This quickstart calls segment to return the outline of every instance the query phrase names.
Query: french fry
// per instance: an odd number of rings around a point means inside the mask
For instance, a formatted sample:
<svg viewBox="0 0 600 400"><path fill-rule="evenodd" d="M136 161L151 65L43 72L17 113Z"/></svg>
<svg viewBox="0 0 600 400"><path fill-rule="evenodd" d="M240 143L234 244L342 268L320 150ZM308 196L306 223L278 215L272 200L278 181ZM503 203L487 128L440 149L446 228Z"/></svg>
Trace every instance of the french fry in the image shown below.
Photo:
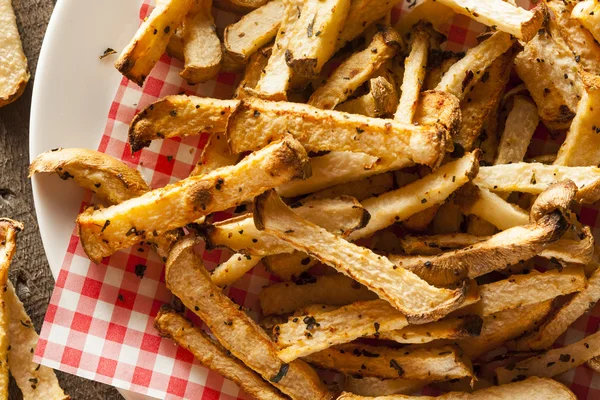
<svg viewBox="0 0 600 400"><path fill-rule="evenodd" d="M303 2L301 13L288 40L288 47L285 54L286 62L292 69L296 73L307 78L312 78L319 74L325 62L329 60L335 51L338 35L342 31L350 6L350 0L307 0Z"/></svg>
<svg viewBox="0 0 600 400"><path fill-rule="evenodd" d="M0 20L2 20L0 31L0 42L2 43L0 50L4 56L0 67L0 107L4 106L18 99L24 91L30 77L26 57L23 50L14 12L10 0L4 0L0 2Z"/></svg>
<svg viewBox="0 0 600 400"><path fill-rule="evenodd" d="M402 36L403 38L407 38L416 24L420 21L427 21L431 23L436 31L442 32L442 26L455 15L454 11L440 2L433 0L424 0L417 3L407 12L401 14L400 18L394 27Z"/></svg>
<svg viewBox="0 0 600 400"><path fill-rule="evenodd" d="M433 217L431 227L433 233L438 234L451 233L460 231L460 229L463 223L464 217L460 209L452 199L442 204Z"/></svg>
<svg viewBox="0 0 600 400"><path fill-rule="evenodd" d="M180 346L189 350L205 366L231 380L247 393L255 397L263 399L278 399L282 400L286 398L274 387L237 359L228 354L226 349L212 339L201 329L195 326L184 317L168 307L162 307L155 318L155 327L163 337L167 337L173 340Z"/></svg>
<svg viewBox="0 0 600 400"><path fill-rule="evenodd" d="M551 377L576 367L584 363L594 357L600 355L600 331L588 336L577 342L564 347L553 349L541 354L516 363L514 367L501 367L496 369L496 375L500 384L521 380L528 376Z"/></svg>
<svg viewBox="0 0 600 400"><path fill-rule="evenodd" d="M255 226L252 214L245 214L209 225L202 226L198 228L206 242L207 248L226 247L234 251L250 255L261 256L292 252L294 248L277 237L258 230ZM293 203L295 213L334 234L346 237L352 232L365 226L369 218L368 212L353 198L346 196L336 198Z"/></svg>
<svg viewBox="0 0 600 400"><path fill-rule="evenodd" d="M525 155L534 132L539 122L539 118L536 105L528 98L520 95L514 96L514 105L507 118L498 149L498 154L494 164L509 164L523 161Z"/></svg>
<svg viewBox="0 0 600 400"><path fill-rule="evenodd" d="M575 19L592 34L596 41L600 41L600 7L596 1L592 0L587 0L575 4L571 13L571 18Z"/></svg>
<svg viewBox="0 0 600 400"><path fill-rule="evenodd" d="M216 285L222 287L229 285L240 279L249 271L261 261L261 257L242 254L240 253L234 253L228 260L221 264L212 271L211 272L211 278Z"/></svg>
<svg viewBox="0 0 600 400"><path fill-rule="evenodd" d="M587 283L587 287L576 294L565 304L560 308L536 331L532 332L516 341L512 347L519 351L540 350L548 348L567 330L570 325L593 306L600 298L600 270L595 270L589 278Z"/></svg>
<svg viewBox="0 0 600 400"><path fill-rule="evenodd" d="M136 115L130 124L128 135L132 153L150 145L151 140L197 135L203 131L212 133L225 132L228 119L235 108L239 105L239 101L233 100L222 100L182 95L171 95L163 98L152 104Z"/></svg>
<svg viewBox="0 0 600 400"><path fill-rule="evenodd" d="M475 391L471 393L457 392L450 392L437 397L423 396L406 396L400 395L396 396L364 397L348 393L343 393L337 400L408 400L412 399L417 400L485 400L489 399L524 400L528 400L534 398L551 398L555 400L577 400L575 394L564 385L554 380L546 378L531 377L523 381L495 386Z"/></svg>
<svg viewBox="0 0 600 400"><path fill-rule="evenodd" d="M439 0L439 2L451 8L456 12L467 16L494 29L507 33L516 37L521 40L526 42L533 38L543 24L547 10L543 3L531 11L515 6L507 2L500 0L496 0L481 2L474 0Z"/></svg>
<svg viewBox="0 0 600 400"><path fill-rule="evenodd" d="M394 117L396 121L409 124L413 122L414 116L416 112L419 96L425 77L427 65L430 36L428 29L423 23L415 27L411 34L411 43L410 52L404 63L404 78L402 82L400 99Z"/></svg>
<svg viewBox="0 0 600 400"><path fill-rule="evenodd" d="M289 362L298 358L307 356L335 345L343 344L364 336L377 335L379 331L383 332L402 328L408 324L406 318L387 302L380 299L353 303L334 310L313 315L305 315L290 317L286 323L278 325L274 328L275 335L274 339L281 349L277 355L285 362Z"/></svg>
<svg viewBox="0 0 600 400"><path fill-rule="evenodd" d="M395 394L408 394L416 392L429 383L427 380L412 380L399 378L391 379L381 379L373 377L357 377L346 375L344 379L344 390L357 395L366 396L383 396Z"/></svg>
<svg viewBox="0 0 600 400"><path fill-rule="evenodd" d="M546 31L542 31L524 46L524 50L515 57L515 70L525 84L537 106L540 118L549 129L558 130L568 128L575 113L583 89L576 60L571 51L557 43ZM545 79L540 79L541 75Z"/></svg>
<svg viewBox="0 0 600 400"><path fill-rule="evenodd" d="M360 301L374 300L378 297L362 285L342 274L335 274L301 279L294 283L284 282L269 286L263 289L259 295L263 315L286 314L311 304L321 304L341 306Z"/></svg>
<svg viewBox="0 0 600 400"><path fill-rule="evenodd" d="M527 212L519 207L507 202L501 197L490 191L486 188L482 188L477 186L465 186L458 193L455 199L464 214L470 215L474 215L492 224L502 231L512 227L528 224L529 219Z"/></svg>
<svg viewBox="0 0 600 400"><path fill-rule="evenodd" d="M461 127L462 117L459 100L453 95L449 93L432 90L428 90L420 93L416 111L414 117L414 121L420 125L429 124L434 124L438 123L444 126L449 132L452 137L455 137Z"/></svg>
<svg viewBox="0 0 600 400"><path fill-rule="evenodd" d="M199 0L192 6L191 11L183 20L182 29L183 48L184 58L184 68L179 75L189 83L194 84L204 82L212 78L219 72L222 62L222 57L221 44L216 32L216 28L211 10L212 4L212 0Z"/></svg>
<svg viewBox="0 0 600 400"><path fill-rule="evenodd" d="M458 378L473 377L470 362L462 358L462 351L456 347L449 345L431 348L410 349L406 348L396 349L385 347L351 344L343 344L309 355L305 360L321 368L336 370L346 374L389 379L401 378L406 379L441 381Z"/></svg>
<svg viewBox="0 0 600 400"><path fill-rule="evenodd" d="M154 8L151 14L141 25L132 40L122 52L115 64L115 68L126 77L140 86L143 86L145 80L152 70L156 63L165 51L171 38L184 19L192 5L192 0L171 0L163 3Z"/></svg>
<svg viewBox="0 0 600 400"><path fill-rule="evenodd" d="M224 37L223 41L226 49L233 56L246 61L250 56L269 43L275 36L280 26L285 5L283 0L272 0L267 3L243 16L239 21L226 27L224 33Z"/></svg>
<svg viewBox="0 0 600 400"><path fill-rule="evenodd" d="M236 58L230 53L226 50L225 46L221 42L221 52L222 56L221 71L226 72L234 73L238 73L243 72L246 66L245 62Z"/></svg>
<svg viewBox="0 0 600 400"><path fill-rule="evenodd" d="M314 370L299 359L288 364L282 362L277 356L277 347L261 328L236 304L224 294L212 281L204 266L201 258L192 249L199 242L196 238L188 236L180 240L174 247L167 262L165 276L167 286L182 302L208 325L212 333L229 352L284 393L294 398L330 399L331 395L322 384Z"/></svg>
<svg viewBox="0 0 600 400"><path fill-rule="evenodd" d="M594 357L592 358L586 362L586 365L593 370L598 373L600 373L600 360L597 358L599 357Z"/></svg>
<svg viewBox="0 0 600 400"><path fill-rule="evenodd" d="M24 399L70 400L61 388L54 372L51 368L34 363L31 350L37 346L39 337L23 305L17 296L14 288L9 280L4 295L4 300L10 315L10 321L8 326L10 351L8 353L8 365L11 373L23 395Z"/></svg>
<svg viewBox="0 0 600 400"><path fill-rule="evenodd" d="M468 182L477 174L478 166L478 152L467 153L463 158L447 164L423 178L396 190L374 197L365 200L361 202L372 217L367 226L349 236L349 240L355 240L361 237L366 237L375 232L405 219L434 205L442 202L455 191Z"/></svg>
<svg viewBox="0 0 600 400"><path fill-rule="evenodd" d="M263 261L267 269L284 281L289 281L297 279L305 271L306 271L318 263L318 261L312 258L304 252L298 251L294 251L293 253L287 254L288 253L268 256L263 259Z"/></svg>
<svg viewBox="0 0 600 400"><path fill-rule="evenodd" d="M465 53L457 53L450 51L443 51L439 49L433 48L429 50L428 61L428 69L423 86L424 89L429 90L433 90L440 82L442 78L451 66L457 62L460 58L464 57ZM426 0L418 4L423 5L429 3L436 6L434 1L430 0ZM444 6L439 3L439 5Z"/></svg>
<svg viewBox="0 0 600 400"><path fill-rule="evenodd" d="M221 133L216 133L210 136L207 143L203 149L199 161L190 174L190 176L196 176L206 174L218 168L235 165L240 158L239 154L231 154L225 134Z"/></svg>
<svg viewBox="0 0 600 400"><path fill-rule="evenodd" d="M488 167L481 167L478 174L472 182L480 188L502 192L511 192L515 191L534 194L539 194L555 182L567 180L571 180L577 185L578 189L576 196L577 200L584 203L593 203L600 198L600 169L595 167L568 167L556 165L546 165L538 163L512 163L514 164L499 165Z"/></svg>
<svg viewBox="0 0 600 400"><path fill-rule="evenodd" d="M466 96L466 89L483 77L484 70L492 64L495 59L499 57L508 50L513 45L514 40L509 34L502 32L496 32L477 46L468 50L465 56L450 67L436 88L438 90L448 92L454 95L461 100Z"/></svg>
<svg viewBox="0 0 600 400"><path fill-rule="evenodd" d="M445 339L454 340L461 339L467 337L478 336L481 332L483 321L481 317L476 315L467 315L451 318L445 318L441 320L421 325L411 325L403 329L381 332L377 337L383 340L392 340L399 343L410 344L415 344L428 343L435 340Z"/></svg>
<svg viewBox="0 0 600 400"><path fill-rule="evenodd" d="M310 252L314 257L363 284L404 314L411 323L423 323L440 318L459 306L464 300L464 289L439 289L429 285L409 271L399 268L393 269L394 265L383 256L379 256L368 249L357 246L333 235L297 215L283 203L273 190L255 198L254 207L254 221L257 228L278 237L293 246L296 250Z"/></svg>
<svg viewBox="0 0 600 400"><path fill-rule="evenodd" d="M348 58L337 68L333 72L324 85L320 86L311 96L308 102L309 105L323 109L332 110L339 104L344 102L353 92L365 82L388 60L395 56L402 46L402 40L397 33L391 27L385 26L381 26L379 30L371 42L364 50L355 53Z"/></svg>
<svg viewBox="0 0 600 400"><path fill-rule="evenodd" d="M287 65L286 58L286 53L296 25L299 20L303 2L299 0L284 0L284 9L273 47L272 53L254 89L247 87L246 90L252 95L260 98L272 100L287 100L287 92L292 76L292 69Z"/></svg>
<svg viewBox="0 0 600 400"><path fill-rule="evenodd" d="M552 308L552 300L548 301L505 311L485 317L480 335L478 336L461 339L457 341L458 345L464 350L467 356L473 359L489 351L498 347L504 343L520 336L524 333L533 329L548 315Z"/></svg>
<svg viewBox="0 0 600 400"><path fill-rule="evenodd" d="M369 80L369 92L361 96L344 102L336 106L335 110L372 117L380 117L393 113L398 103L398 94L394 84L390 82L383 76L378 76Z"/></svg>
<svg viewBox="0 0 600 400"><path fill-rule="evenodd" d="M307 151L346 151L365 152L389 162L405 160L407 165L414 163L424 164L434 168L438 166L445 153L447 131L441 125L427 126L418 126L403 124L387 120L327 110L323 110L304 104L267 101L249 98L242 101L229 119L227 133L230 146L233 152L252 151L263 147L286 132L298 139L305 147ZM331 135L332 130L336 132L335 136Z"/></svg>
<svg viewBox="0 0 600 400"><path fill-rule="evenodd" d="M191 177L113 206L96 210L91 207L78 216L77 221L79 233L83 247L92 261L97 262L119 250L140 242L160 236L167 231L181 227L215 211L230 208L259 193L270 187L275 187L288 180L309 176L310 172L307 155L298 142L288 137L284 138L249 156L234 166L220 168L206 175ZM170 210L166 215L163 210Z"/></svg>
<svg viewBox="0 0 600 400"><path fill-rule="evenodd" d="M594 74L600 74L600 44L594 40L594 36L575 19L571 17L575 2L565 2L554 0L550 0L545 2L551 13L551 18L549 24L550 31L552 36L560 36L564 41L576 57L579 57L579 63L584 71Z"/></svg>
<svg viewBox="0 0 600 400"><path fill-rule="evenodd" d="M243 99L249 96L249 94L246 88L255 89L263 70L267 64L272 51L272 47L267 47L259 50L251 55L245 68L243 76L235 90L233 97L235 99Z"/></svg>
<svg viewBox="0 0 600 400"><path fill-rule="evenodd" d="M413 232L422 232L426 231L429 225L435 216L441 205L437 204L413 215L401 222L402 226L406 229Z"/></svg>
<svg viewBox="0 0 600 400"><path fill-rule="evenodd" d="M101 199L110 204L118 204L126 200L142 195L151 190L138 171L113 157L93 150L80 148L68 148L64 149L55 149L38 155L32 162L29 168L29 177L39 173L56 173L63 180L73 179L78 185L95 193Z"/></svg>
<svg viewBox="0 0 600 400"><path fill-rule="evenodd" d="M545 216L536 223L527 225L510 228L495 235L486 241L480 242L466 248L447 252L432 256L389 256L390 261L400 268L410 270L431 284L436 285L447 285L459 282L467 278L472 279L516 263L520 260L525 260L535 256L550 243L555 242L568 229L568 224L560 212L554 212Z"/></svg>
<svg viewBox="0 0 600 400"><path fill-rule="evenodd" d="M473 305L456 310L456 314L465 315L472 314L486 316L527 305L543 302L559 296L583 290L587 284L583 267L569 267L562 269L550 270L543 273L532 271L526 275L513 275L506 279L491 283L479 285L479 293L481 300Z"/></svg>
<svg viewBox="0 0 600 400"><path fill-rule="evenodd" d="M245 14L257 9L265 5L269 0L215 0L213 5L217 8L222 10L239 14Z"/></svg>
<svg viewBox="0 0 600 400"><path fill-rule="evenodd" d="M577 186L571 180L565 180L567 181L556 182L552 184L536 198L531 207L530 212L530 222L536 222L542 217L556 210L558 210L566 215L568 212L577 192ZM578 222L574 225L579 225Z"/></svg>
<svg viewBox="0 0 600 400"><path fill-rule="evenodd" d="M0 218L0 287L6 288L8 283L8 273L12 259L16 249L16 239L17 233L23 230L23 224L19 222L5 218ZM4 361L0 364L0 398L8 400L9 371L9 365L5 361L8 356L9 344L10 311L4 307L0 307L0 359ZM4 303L7 296L2 293L0 300Z"/></svg>
<svg viewBox="0 0 600 400"><path fill-rule="evenodd" d="M600 76L590 74L585 72L581 72L582 79L584 90L581 99L578 104L576 114L569 129L567 136L558 153L555 164L559 165L574 166L596 166L600 165L600 152L599 147L600 143L596 131L600 132L600 127L596 127L596 122L600 116L600 112L595 106L600 99Z"/></svg>
<svg viewBox="0 0 600 400"><path fill-rule="evenodd" d="M460 145L466 150L471 150L475 144L476 140L480 137L485 124L494 114L510 76L514 58L516 53L516 46L513 46L493 60L489 66L484 70L474 72L474 77L478 79L473 85L468 93L465 91L460 106L462 118L462 123L457 133L454 137L455 143ZM458 64L468 57L467 56L456 63ZM448 76L449 70L444 77ZM489 133L493 136L493 131ZM464 88L468 88L468 84Z"/></svg>
<svg viewBox="0 0 600 400"><path fill-rule="evenodd" d="M394 178L391 172L376 175L357 181L339 184L310 194L305 200L316 200L329 198L333 198L341 196L348 196L353 197L360 201L370 197L378 196L393 189L394 185Z"/></svg>
<svg viewBox="0 0 600 400"><path fill-rule="evenodd" d="M184 50L183 39L181 29L178 29L173 35L169 41L167 45L166 51L168 55L184 63Z"/></svg>

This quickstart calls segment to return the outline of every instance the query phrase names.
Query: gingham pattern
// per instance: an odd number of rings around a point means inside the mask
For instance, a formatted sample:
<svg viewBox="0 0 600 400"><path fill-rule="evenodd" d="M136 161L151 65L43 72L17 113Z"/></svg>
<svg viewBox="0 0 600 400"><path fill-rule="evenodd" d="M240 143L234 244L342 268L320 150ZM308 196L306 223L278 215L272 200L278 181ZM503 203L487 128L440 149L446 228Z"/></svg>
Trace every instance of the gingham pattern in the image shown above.
<svg viewBox="0 0 600 400"><path fill-rule="evenodd" d="M170 301L171 296L164 283L163 263L145 246L137 246L127 251L118 252L100 265L91 264L85 255L75 231L71 238L49 307L36 351L35 361L56 369L159 398L248 399L233 383L199 365L188 351L178 347L171 341L159 337L153 327L153 319L161 305ZM170 94L185 93L224 98L230 98L237 76L222 72L216 80L194 87L189 86L178 76L182 64L164 55L148 78L143 90L123 78L110 109L106 126L99 150L121 159L140 171L153 188L187 177L206 142L206 135L185 138L154 141L151 146L132 156L127 141L128 125L135 113L157 99ZM258 267L227 290L234 302L258 311L257 295L262 287L274 281L262 267ZM579 398L600 398L600 380L584 365L558 378L572 388ZM449 28L447 50L460 50L473 45L481 27L466 17L457 15ZM557 344L570 343L597 330L599 313L597 307L593 313L578 320ZM558 145L541 129L534 137L531 154L545 154ZM231 254L223 251L204 252L204 260L210 269L227 258ZM581 213L581 222L597 227L598 209L585 207ZM216 23L221 29L236 19L232 14L215 10ZM147 266L144 278L134 275L137 264ZM147 15L150 8L147 0L140 9L140 17ZM218 220L227 218L231 213L223 212L214 216ZM93 200L89 194L83 200L82 209ZM396 19L403 11L399 6L393 13Z"/></svg>

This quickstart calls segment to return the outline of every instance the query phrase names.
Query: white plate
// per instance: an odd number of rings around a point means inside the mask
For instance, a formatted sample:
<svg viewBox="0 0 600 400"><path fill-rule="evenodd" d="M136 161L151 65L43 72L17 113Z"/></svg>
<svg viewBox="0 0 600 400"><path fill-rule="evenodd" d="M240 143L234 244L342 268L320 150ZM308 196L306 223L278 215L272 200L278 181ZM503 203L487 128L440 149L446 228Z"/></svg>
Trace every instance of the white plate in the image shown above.
<svg viewBox="0 0 600 400"><path fill-rule="evenodd" d="M96 149L98 145L106 123L109 109L122 76L113 66L115 55L99 61L99 56L109 47L120 50L125 46L134 34L139 24L138 16L142 0L59 0L52 15L41 50L33 91L30 126L30 159L43 152L58 147L79 147ZM32 179L33 194L41 236L50 267L55 278L59 272L82 198L83 191L72 182L61 182L56 175L40 175ZM130 392L120 391L128 400L147 399L151 398Z"/></svg>

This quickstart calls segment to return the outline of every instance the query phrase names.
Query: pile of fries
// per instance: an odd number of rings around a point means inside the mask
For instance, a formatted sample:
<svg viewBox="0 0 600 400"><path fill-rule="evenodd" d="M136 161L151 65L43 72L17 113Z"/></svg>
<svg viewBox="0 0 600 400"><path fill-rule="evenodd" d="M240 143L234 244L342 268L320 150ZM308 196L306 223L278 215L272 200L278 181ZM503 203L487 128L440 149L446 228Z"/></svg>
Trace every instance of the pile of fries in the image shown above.
<svg viewBox="0 0 600 400"><path fill-rule="evenodd" d="M598 2L542 1L530 11L503 0L423 0L392 26L389 18L395 1L355 0L221 0L214 6L245 13L218 38L210 12L211 0L161 0L115 64L127 78L141 85L165 50L186 63L180 75L193 84L207 80L221 70L245 69L231 100L169 95L138 113L130 124L129 141L134 153L155 141L209 132L211 137L190 177L158 189L150 189L138 172L107 155L84 149L60 149L41 154L32 163L30 173L54 172L93 191L104 204L88 208L76 218L81 244L94 263L141 242L151 243L166 262L166 286L210 328L211 336L166 305L155 318L157 332L191 351L203 364L239 384L245 392L259 399L402 399L430 384L445 392L444 399L574 399L572 391L550 378L584 363L599 371L600 332L562 348L550 349L555 341L600 299L600 256L589 228L577 221L577 203L593 203L600 199L600 49L595 11ZM263 319L255 322L221 290L261 263L283 281L265 288L260 295ZM477 45L460 54L442 50L441 26L458 12L488 26ZM558 153L525 160L532 136L540 122L554 132L568 132ZM194 247L203 240L209 249L228 248L234 253L228 261L208 273ZM252 211L212 224L210 214L246 204ZM315 369L336 370L346 378L336 386L324 384ZM545 268L533 269L540 257L549 260ZM513 71L522 83L508 82Z"/></svg>

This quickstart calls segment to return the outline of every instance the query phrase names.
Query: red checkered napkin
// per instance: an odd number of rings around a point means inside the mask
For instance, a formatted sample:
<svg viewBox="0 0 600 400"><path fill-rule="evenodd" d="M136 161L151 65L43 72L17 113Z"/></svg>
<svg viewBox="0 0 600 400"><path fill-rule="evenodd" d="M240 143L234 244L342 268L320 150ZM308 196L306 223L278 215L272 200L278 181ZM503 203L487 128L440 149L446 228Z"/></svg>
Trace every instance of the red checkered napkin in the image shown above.
<svg viewBox="0 0 600 400"><path fill-rule="evenodd" d="M153 327L153 320L161 305L170 302L171 296L164 283L163 263L144 245L116 253L99 265L91 264L83 250L76 232L73 232L47 313L36 352L36 362L76 375L159 398L248 399L235 384L201 366L187 350L177 347L172 341L160 338ZM197 160L206 140L206 135L185 138L154 141L151 146L133 155L127 142L128 124L137 112L161 97L182 92L220 98L230 98L237 76L229 73L221 73L217 79L195 87L188 86L179 76L182 64L164 55L148 78L143 89L122 79L110 109L105 130L98 150L113 155L139 170L153 188L186 178ZM272 278L262 267L258 267L226 291L235 302L252 310L259 310L257 295L263 286L271 283ZM600 379L582 365L558 378L570 386L580 398L600 398ZM472 46L482 27L465 17L457 16L449 28L447 49L462 50L465 45ZM597 307L592 314L578 320L557 344L569 343L597 330L600 313ZM539 154L557 148L558 144L550 140L541 129L534 138L532 151ZM219 251L204 252L203 258L209 269L226 260L230 253ZM583 224L598 226L598 210L585 207L580 214ZM235 15L215 10L216 23L221 29L236 20ZM147 0L139 10L142 18L148 14L150 7ZM143 279L136 275L136 265L147 267ZM229 217L232 213L222 212L214 217L219 220ZM93 200L88 193L83 202L82 208ZM396 18L404 11L399 7L395 10Z"/></svg>

